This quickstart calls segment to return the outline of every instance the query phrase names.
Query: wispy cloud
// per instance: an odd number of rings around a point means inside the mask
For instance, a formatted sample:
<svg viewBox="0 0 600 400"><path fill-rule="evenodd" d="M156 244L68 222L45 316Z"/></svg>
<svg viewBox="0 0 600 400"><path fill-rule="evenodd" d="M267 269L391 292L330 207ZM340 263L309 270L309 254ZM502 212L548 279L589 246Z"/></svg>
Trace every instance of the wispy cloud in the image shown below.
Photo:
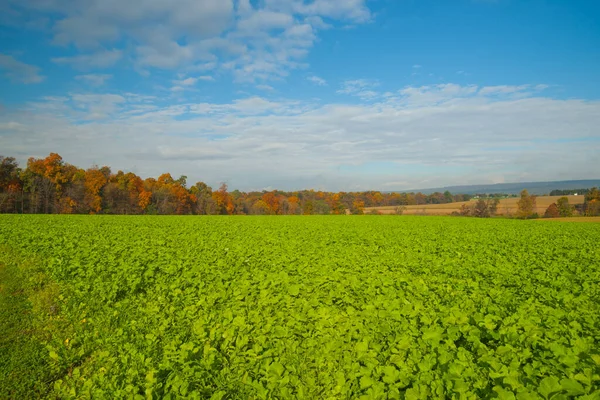
<svg viewBox="0 0 600 400"><path fill-rule="evenodd" d="M205 75L201 76L193 77L189 77L182 79L172 81L174 85L171 89L173 91L182 91L187 89L191 89L194 86L200 81L211 82L215 80L212 76Z"/></svg>
<svg viewBox="0 0 600 400"><path fill-rule="evenodd" d="M25 83L25 84L38 83L42 82L46 77L39 75L39 68L19 61L12 56L0 53L0 69L4 71L4 75L14 82Z"/></svg>
<svg viewBox="0 0 600 400"><path fill-rule="evenodd" d="M74 78L77 80L82 81L92 86L96 86L96 87L104 85L106 81L112 78L112 74L87 74L83 75L78 75Z"/></svg>
<svg viewBox="0 0 600 400"><path fill-rule="evenodd" d="M114 66L123 56L123 51L116 49L111 50L104 50L89 54L84 54L68 57L60 57L52 58L52 61L57 64L70 65L78 69L106 68Z"/></svg>
<svg viewBox="0 0 600 400"><path fill-rule="evenodd" d="M327 85L327 81L324 79L317 76L311 76L307 78L307 80L319 86L325 86Z"/></svg>
<svg viewBox="0 0 600 400"><path fill-rule="evenodd" d="M546 89L550 86L544 84L534 85L525 84L516 86L512 85L507 85L489 86L483 87L478 91L482 95L498 95L517 94L521 95L525 94L529 91L541 91Z"/></svg>
<svg viewBox="0 0 600 400"><path fill-rule="evenodd" d="M379 87L379 83L377 80L359 79L356 80L348 80L343 82L340 89L336 92L339 94L345 94L354 96L359 97L366 100L375 98L380 94L372 89Z"/></svg>
<svg viewBox="0 0 600 400"><path fill-rule="evenodd" d="M260 85L256 85L256 88L260 90L267 91L273 91L275 90L272 86L263 84L258 84Z"/></svg>

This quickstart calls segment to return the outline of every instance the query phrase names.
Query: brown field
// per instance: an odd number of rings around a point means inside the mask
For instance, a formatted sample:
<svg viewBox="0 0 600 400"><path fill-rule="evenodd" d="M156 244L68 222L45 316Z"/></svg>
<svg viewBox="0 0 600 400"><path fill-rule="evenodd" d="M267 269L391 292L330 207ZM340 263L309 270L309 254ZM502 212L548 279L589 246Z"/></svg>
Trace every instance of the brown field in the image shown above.
<svg viewBox="0 0 600 400"><path fill-rule="evenodd" d="M473 204L478 200L472 200L468 202L460 202L444 204L413 205L405 206L404 215L449 215L455 211L459 211L463 204ZM514 215L517 210L517 203L520 198L510 198L506 199L501 199L498 208L498 215ZM538 196L536 200L536 211L540 216L543 215L549 205L556 202L561 196ZM375 210L383 214L394 214L396 206L385 206L383 207L365 207L365 214ZM584 196L577 196L572 195L567 196L571 205L584 203Z"/></svg>
<svg viewBox="0 0 600 400"><path fill-rule="evenodd" d="M580 217L558 218L548 218L538 219L535 221L547 221L568 222L581 222L596 223L600 223L600 216L595 216L597 217Z"/></svg>

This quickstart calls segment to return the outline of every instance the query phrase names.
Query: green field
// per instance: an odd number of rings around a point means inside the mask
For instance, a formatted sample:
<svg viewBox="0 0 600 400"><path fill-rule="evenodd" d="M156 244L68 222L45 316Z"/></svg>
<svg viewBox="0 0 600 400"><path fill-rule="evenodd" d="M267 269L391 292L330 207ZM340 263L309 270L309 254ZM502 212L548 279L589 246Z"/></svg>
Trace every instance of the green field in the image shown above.
<svg viewBox="0 0 600 400"><path fill-rule="evenodd" d="M0 398L59 398L338 399L444 399L535 399L600 399L600 224L555 223L543 224L534 221L392 216L228 217L27 216L2 215L0 219L0 304L3 310L0 325Z"/></svg>

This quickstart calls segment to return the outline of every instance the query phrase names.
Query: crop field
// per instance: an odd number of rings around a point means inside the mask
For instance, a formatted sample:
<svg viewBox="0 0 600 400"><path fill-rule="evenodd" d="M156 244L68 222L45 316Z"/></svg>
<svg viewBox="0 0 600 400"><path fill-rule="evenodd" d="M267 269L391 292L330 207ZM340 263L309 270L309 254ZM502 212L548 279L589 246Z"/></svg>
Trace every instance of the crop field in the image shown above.
<svg viewBox="0 0 600 400"><path fill-rule="evenodd" d="M455 211L459 211L462 205L468 205L475 204L477 200L471 200L471 201L442 204L410 205L405 208L402 214L411 215L449 215ZM584 203L585 196L578 196L571 195L567 196L538 196L536 199L536 207L535 212L542 216L549 205L556 202L560 197L567 197L572 205ZM518 208L517 203L520 198L509 198L505 199L501 199L497 211L497 215L515 215ZM383 214L394 214L396 206L384 206L382 207L369 207L365 208L365 213L375 210Z"/></svg>
<svg viewBox="0 0 600 400"><path fill-rule="evenodd" d="M28 216L0 215L0 398L263 399L589 399L600 399L600 224L544 223L533 221L431 217L336 216L260 217Z"/></svg>

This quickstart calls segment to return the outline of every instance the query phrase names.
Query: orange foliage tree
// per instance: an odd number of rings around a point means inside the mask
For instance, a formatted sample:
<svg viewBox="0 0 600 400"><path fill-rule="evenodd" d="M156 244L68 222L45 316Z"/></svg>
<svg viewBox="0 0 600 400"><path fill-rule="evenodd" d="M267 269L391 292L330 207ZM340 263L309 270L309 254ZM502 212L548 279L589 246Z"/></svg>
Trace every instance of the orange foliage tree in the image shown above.
<svg viewBox="0 0 600 400"><path fill-rule="evenodd" d="M100 194L101 190L107 184L108 180L104 173L96 167L92 167L86 171L85 176L85 203L89 208L91 213L99 213L102 209L102 198Z"/></svg>

